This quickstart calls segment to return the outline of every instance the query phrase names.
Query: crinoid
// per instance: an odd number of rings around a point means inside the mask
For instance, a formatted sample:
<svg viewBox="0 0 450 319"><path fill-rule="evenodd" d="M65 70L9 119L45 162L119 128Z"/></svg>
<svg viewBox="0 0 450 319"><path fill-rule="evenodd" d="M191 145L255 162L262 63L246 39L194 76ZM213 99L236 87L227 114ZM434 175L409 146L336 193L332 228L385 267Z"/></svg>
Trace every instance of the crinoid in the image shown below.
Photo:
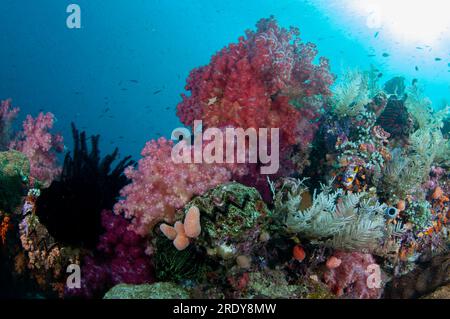
<svg viewBox="0 0 450 319"><path fill-rule="evenodd" d="M112 209L122 187L127 183L127 179L123 172L126 167L135 163L128 157L123 158L113 169L111 166L118 156L118 149L101 159L99 148L99 135L91 136L91 151L88 150L86 132L79 133L74 124L72 124L74 143L73 153L67 153L65 158L61 176L43 191L36 204L36 212L41 222L47 227L50 234L59 242L66 245L91 248L95 247L99 236L102 232L101 221L101 212L105 209Z"/></svg>

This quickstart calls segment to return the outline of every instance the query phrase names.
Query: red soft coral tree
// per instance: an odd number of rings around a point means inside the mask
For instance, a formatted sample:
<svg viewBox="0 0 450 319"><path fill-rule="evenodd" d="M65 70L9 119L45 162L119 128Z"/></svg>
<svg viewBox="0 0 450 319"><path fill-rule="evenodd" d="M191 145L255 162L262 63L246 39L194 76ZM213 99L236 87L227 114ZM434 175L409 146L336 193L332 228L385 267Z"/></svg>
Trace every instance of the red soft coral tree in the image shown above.
<svg viewBox="0 0 450 319"><path fill-rule="evenodd" d="M381 278L377 278L372 276L376 276L375 269L381 270L372 256L373 255L356 252L350 252L336 251L333 255L339 262L337 267L330 267L324 272L323 279L333 293L340 297L355 299L376 299L380 298L382 291L381 283ZM371 285L375 282L368 277L371 276L377 280L380 280L379 289L375 285Z"/></svg>
<svg viewBox="0 0 450 319"><path fill-rule="evenodd" d="M200 195L214 187L230 180L231 175L230 169L222 165L186 163L175 163L172 158L173 142L161 137L158 141L149 141L146 145L141 154L143 158L139 161L137 169L130 167L124 172L132 182L121 190L121 194L124 198L117 203L114 208L115 213L119 214L124 213L127 218L132 219L131 229L143 236L148 235L156 224L163 221L173 224L176 210L182 208L194 195ZM189 146L189 151L193 152L194 148Z"/></svg>
<svg viewBox="0 0 450 319"><path fill-rule="evenodd" d="M193 70L187 81L186 90L192 92L190 96L182 95L183 100L178 106L178 116L184 124L192 126L194 120L203 120L204 127L220 127L229 126L245 128L264 128L279 127L282 131L285 141L290 144L300 141L302 137L296 135L298 121L303 115L302 108L296 108L288 102L293 99L306 108L310 106L307 98L320 95L330 95L330 86L334 79L329 70L328 60L321 58L318 65L312 64L318 52L312 43L303 44L298 37L299 31L294 28L287 30L278 26L274 18L260 20L257 25L257 32L247 31L247 36L240 38L238 43L229 45L212 57L210 64ZM305 113L309 119L316 114Z"/></svg>
<svg viewBox="0 0 450 319"><path fill-rule="evenodd" d="M57 153L61 153L64 148L62 135L50 133L55 121L55 116L51 113L40 113L35 119L29 115L23 123L23 131L19 133L15 140L11 142L10 147L26 155L30 162L30 175L32 179L40 182L45 187L49 186L54 179L60 174L61 168L57 163Z"/></svg>
<svg viewBox="0 0 450 319"><path fill-rule="evenodd" d="M313 122L318 118L320 103L314 103L319 99L330 94L330 85L335 81L329 70L328 60L320 57L318 65L312 63L317 55L316 46L310 43L305 44L300 41L298 29L293 28L289 30L279 27L273 17L258 22L256 31L246 31L246 37L241 37L238 42L229 45L213 56L209 64L193 70L188 78L186 88L191 94L182 96L182 101L177 108L177 115L185 125L192 126L195 120L202 120L204 128L232 126L238 128L280 128L281 139L280 144L282 155L289 154L290 146L299 144L304 151L312 139L317 126Z"/></svg>

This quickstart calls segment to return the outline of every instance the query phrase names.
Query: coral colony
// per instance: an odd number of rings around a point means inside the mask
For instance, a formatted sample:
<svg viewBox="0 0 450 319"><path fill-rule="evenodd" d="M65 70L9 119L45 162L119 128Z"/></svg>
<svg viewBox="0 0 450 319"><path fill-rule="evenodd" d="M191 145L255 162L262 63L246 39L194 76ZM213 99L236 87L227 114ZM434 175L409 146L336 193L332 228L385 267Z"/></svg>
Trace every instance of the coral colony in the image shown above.
<svg viewBox="0 0 450 319"><path fill-rule="evenodd" d="M0 295L55 298L383 298L398 297L407 298L448 296L450 267L449 243L450 159L448 107L435 111L415 81L409 87L403 77L397 77L383 84L372 69L367 71L351 70L337 80L330 72L328 59L318 58L315 44L301 42L297 28L280 28L274 18L259 20L255 28L211 57L209 64L193 70L187 79L186 90L177 108L178 118L189 128L175 130L171 140L164 138L147 141L136 164L128 157L118 160L118 150L103 157L100 153L101 141L99 136L88 137L73 126L74 148L65 155L64 163L58 163L58 154L64 151L62 136L53 132L55 117L52 113L27 116L20 131L14 132L13 123L19 111L10 100L2 101L0 109L0 233L2 281L8 285L0 288ZM80 285L68 285L68 267L79 267Z"/></svg>

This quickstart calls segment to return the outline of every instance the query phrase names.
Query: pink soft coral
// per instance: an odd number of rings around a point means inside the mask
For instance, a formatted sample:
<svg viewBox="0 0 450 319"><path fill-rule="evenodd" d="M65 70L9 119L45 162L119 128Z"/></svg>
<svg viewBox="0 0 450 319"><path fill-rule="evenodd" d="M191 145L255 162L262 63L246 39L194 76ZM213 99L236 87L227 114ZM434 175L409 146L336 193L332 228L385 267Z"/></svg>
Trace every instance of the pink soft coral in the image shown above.
<svg viewBox="0 0 450 319"><path fill-rule="evenodd" d="M125 172L126 176L133 181L122 189L121 194L124 198L115 205L114 211L119 214L123 212L127 218L132 218L131 228L139 234L143 236L147 235L158 222L173 223L176 209L182 208L193 196L202 194L211 188L230 180L230 171L226 167L213 164L177 164L173 162L171 157L173 142L161 137L158 141L149 141L141 153L143 157L139 162L137 170L130 166Z"/></svg>
<svg viewBox="0 0 450 319"><path fill-rule="evenodd" d="M336 251L332 256L341 263L336 268L330 267L324 272L323 279L333 293L340 297L356 299L379 299L382 293L381 284L379 289L375 287L371 288L369 284L370 279L369 276L375 276L372 268L380 269L371 255L357 252L348 252ZM381 281L381 277L377 279Z"/></svg>
<svg viewBox="0 0 450 319"><path fill-rule="evenodd" d="M30 173L31 177L44 185L42 186L48 186L57 176L61 172L61 168L57 164L57 153L63 152L63 139L61 135L57 134L52 134L49 132L53 127L55 119L53 113L40 113L37 118L32 118L29 114L23 124L23 131L19 133L17 137L10 145L10 147L25 154L29 160L31 168Z"/></svg>
<svg viewBox="0 0 450 319"><path fill-rule="evenodd" d="M12 124L19 112L19 108L12 108L10 99L5 101L1 101L0 108L0 151L3 151L7 149L10 141L10 132Z"/></svg>

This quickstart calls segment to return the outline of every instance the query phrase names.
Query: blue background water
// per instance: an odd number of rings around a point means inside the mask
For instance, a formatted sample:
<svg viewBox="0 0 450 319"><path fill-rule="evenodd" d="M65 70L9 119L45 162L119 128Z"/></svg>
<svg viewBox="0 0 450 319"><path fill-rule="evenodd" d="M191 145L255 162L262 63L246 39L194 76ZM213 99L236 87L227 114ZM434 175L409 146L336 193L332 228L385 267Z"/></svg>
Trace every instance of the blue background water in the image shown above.
<svg viewBox="0 0 450 319"><path fill-rule="evenodd" d="M131 154L136 157L147 140L163 135L169 136L172 130L180 125L175 113L188 73L192 68L208 63L211 55L229 43L234 41L261 18L275 15L282 26L294 25L300 28L303 40L317 43L321 55L330 58L334 72L338 73L347 66L368 69L371 63L381 70L386 81L392 75L405 75L408 79L419 78L436 105L440 105L442 99L450 96L449 86L450 75L449 70L450 44L443 38L438 48L431 46L419 51L416 46L424 46L428 43L399 42L384 34L382 30L370 29L362 22L362 18L344 10L343 1L263 0L232 0L226 1L204 0L177 1L157 0L57 0L0 0L0 99L11 98L22 110L22 118L28 113L35 115L41 110L54 112L58 119L56 128L64 134L68 146L72 147L69 122L74 121L78 127L102 135L102 149L106 152L118 145L122 154ZM82 29L76 30L66 28L66 6L71 3L80 4L82 12ZM389 57L383 57L383 53L389 53ZM435 61L436 56L443 60Z"/></svg>

